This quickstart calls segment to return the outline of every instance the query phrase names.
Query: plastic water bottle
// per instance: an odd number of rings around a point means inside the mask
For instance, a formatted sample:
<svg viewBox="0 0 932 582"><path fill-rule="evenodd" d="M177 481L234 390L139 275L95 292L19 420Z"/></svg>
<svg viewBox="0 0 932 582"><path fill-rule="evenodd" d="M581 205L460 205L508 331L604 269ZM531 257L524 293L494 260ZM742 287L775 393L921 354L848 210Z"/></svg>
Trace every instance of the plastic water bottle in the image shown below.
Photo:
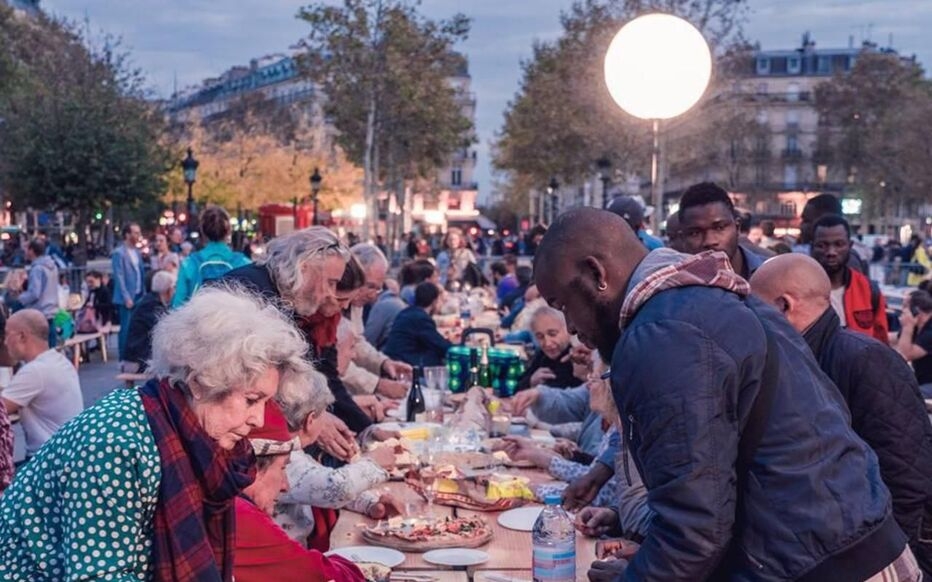
<svg viewBox="0 0 932 582"><path fill-rule="evenodd" d="M472 327L472 315L468 298L461 298L460 303L460 316L461 324L464 329Z"/></svg>
<svg viewBox="0 0 932 582"><path fill-rule="evenodd" d="M535 523L532 534L533 553L532 562L532 574L534 582L576 582L576 572L575 528L571 519L563 509L559 495L548 495L545 499L545 506Z"/></svg>

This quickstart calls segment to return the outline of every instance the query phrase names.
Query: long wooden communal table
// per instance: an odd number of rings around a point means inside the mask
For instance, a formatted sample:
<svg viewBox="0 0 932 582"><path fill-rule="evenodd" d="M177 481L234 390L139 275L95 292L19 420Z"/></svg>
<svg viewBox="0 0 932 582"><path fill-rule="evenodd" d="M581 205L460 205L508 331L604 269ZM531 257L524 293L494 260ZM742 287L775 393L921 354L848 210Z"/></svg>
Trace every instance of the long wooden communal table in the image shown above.
<svg viewBox="0 0 932 582"><path fill-rule="evenodd" d="M488 562L465 569L472 582L485 582L489 579L479 573L499 573L505 577L517 580L531 580L530 572L532 565L532 546L531 533L507 529L497 523L498 512L478 512L434 504L433 513L438 516L463 515L480 515L486 518L494 533L490 543L479 548L490 555ZM347 546L368 545L361 537L361 524L373 525L375 521L358 514L343 510L331 536L331 545L334 549ZM390 482L379 488L392 493L407 503L407 514L423 514L427 503L408 486L400 482ZM576 542L577 564L577 580L584 582L591 563L595 560L595 540L577 533ZM463 572L462 568L456 569L435 565L424 561L421 553L405 552L405 561L393 570L400 572L416 571ZM508 472L528 476L534 484L551 480L546 473L536 470L509 469ZM438 582L454 581L454 576L438 576Z"/></svg>

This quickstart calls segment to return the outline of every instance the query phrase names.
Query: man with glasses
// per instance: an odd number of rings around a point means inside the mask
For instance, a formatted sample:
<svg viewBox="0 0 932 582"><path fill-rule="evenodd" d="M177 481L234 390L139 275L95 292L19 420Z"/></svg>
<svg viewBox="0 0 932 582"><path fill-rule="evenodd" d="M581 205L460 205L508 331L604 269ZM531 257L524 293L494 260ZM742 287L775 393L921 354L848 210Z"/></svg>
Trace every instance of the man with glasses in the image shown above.
<svg viewBox="0 0 932 582"><path fill-rule="evenodd" d="M871 336L885 344L889 344L889 339L885 300L878 287L862 273L849 265L849 256L851 252L850 225L841 215L828 214L822 217L815 222L812 228L811 256L823 267L831 282L832 288L830 297L832 306L841 321L841 326L856 332Z"/></svg>
<svg viewBox="0 0 932 582"><path fill-rule="evenodd" d="M353 300L347 318L357 338L354 357L342 378L348 389L356 395L376 393L391 398L402 398L406 395L408 387L407 382L397 381L403 374L411 375L411 366L403 362L394 361L379 351L366 340L364 333L365 308L376 302L382 290L389 265L385 256L377 246L369 243L359 243L350 249L364 270L366 283Z"/></svg>
<svg viewBox="0 0 932 582"><path fill-rule="evenodd" d="M713 183L706 182L693 185L688 188L681 198L679 211L681 242L684 253L695 254L711 250L724 252L728 257L734 271L747 280L762 263L764 259L739 244L739 234L734 203L725 190Z"/></svg>

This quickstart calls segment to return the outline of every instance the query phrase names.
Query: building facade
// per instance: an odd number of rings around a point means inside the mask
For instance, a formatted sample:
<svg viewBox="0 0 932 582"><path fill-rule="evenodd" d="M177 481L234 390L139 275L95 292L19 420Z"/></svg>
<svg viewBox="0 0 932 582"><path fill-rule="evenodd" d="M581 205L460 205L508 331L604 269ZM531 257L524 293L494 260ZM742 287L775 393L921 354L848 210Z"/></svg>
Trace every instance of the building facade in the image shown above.
<svg viewBox="0 0 932 582"><path fill-rule="evenodd" d="M716 87L689 121L679 124L672 122L665 136L664 185L665 216L676 210L679 197L689 185L704 181L715 181L728 189L738 205L751 211L756 218L772 220L780 227L794 229L806 200L820 193L830 193L841 198L849 219L865 233L874 230L872 225L860 225L860 200L846 199L848 178L845 167L819 163L818 140L820 121L814 98L817 86L835 75L849 73L862 53L895 51L866 42L856 48L852 40L847 48L818 48L808 33L803 35L800 47L792 50L755 50L744 60L739 75L726 87ZM698 116L719 124L720 134L726 136L705 149L702 144L688 143L690 132L695 130L694 121ZM678 142L687 142L689 155L676 155Z"/></svg>
<svg viewBox="0 0 932 582"><path fill-rule="evenodd" d="M312 81L301 75L297 61L298 55L274 54L251 60L250 65L233 67L218 77L205 80L198 86L176 94L163 105L172 123L183 123L195 120L208 120L226 114L235 103L247 97L261 96L283 107L305 108L316 140L323 140L316 145L326 150L334 147L336 129L326 121L321 108L322 100L326 98ZM386 222L405 211L401 221L407 230L412 221L429 221L442 227L447 223L478 215L475 205L478 187L475 177L477 159L475 147L465 146L453 154L445 166L437 170L432 180L420 181L406 193L407 202L403 203L386 191L378 195L379 218ZM463 66L448 82L457 92L458 104L464 116L475 122L476 96L471 90L471 79L465 59ZM339 209L349 214L349 208Z"/></svg>

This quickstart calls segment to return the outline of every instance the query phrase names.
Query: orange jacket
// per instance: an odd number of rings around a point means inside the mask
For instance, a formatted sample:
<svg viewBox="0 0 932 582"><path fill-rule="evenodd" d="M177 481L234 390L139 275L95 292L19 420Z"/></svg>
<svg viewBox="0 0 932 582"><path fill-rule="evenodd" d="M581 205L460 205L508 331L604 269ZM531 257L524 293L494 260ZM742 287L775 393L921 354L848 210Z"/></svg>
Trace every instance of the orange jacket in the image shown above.
<svg viewBox="0 0 932 582"><path fill-rule="evenodd" d="M849 267L846 288L844 296L845 318L848 329L871 336L885 344L889 344L888 327L885 300L881 292L876 292L878 297L876 309L872 303L872 284L865 275Z"/></svg>

